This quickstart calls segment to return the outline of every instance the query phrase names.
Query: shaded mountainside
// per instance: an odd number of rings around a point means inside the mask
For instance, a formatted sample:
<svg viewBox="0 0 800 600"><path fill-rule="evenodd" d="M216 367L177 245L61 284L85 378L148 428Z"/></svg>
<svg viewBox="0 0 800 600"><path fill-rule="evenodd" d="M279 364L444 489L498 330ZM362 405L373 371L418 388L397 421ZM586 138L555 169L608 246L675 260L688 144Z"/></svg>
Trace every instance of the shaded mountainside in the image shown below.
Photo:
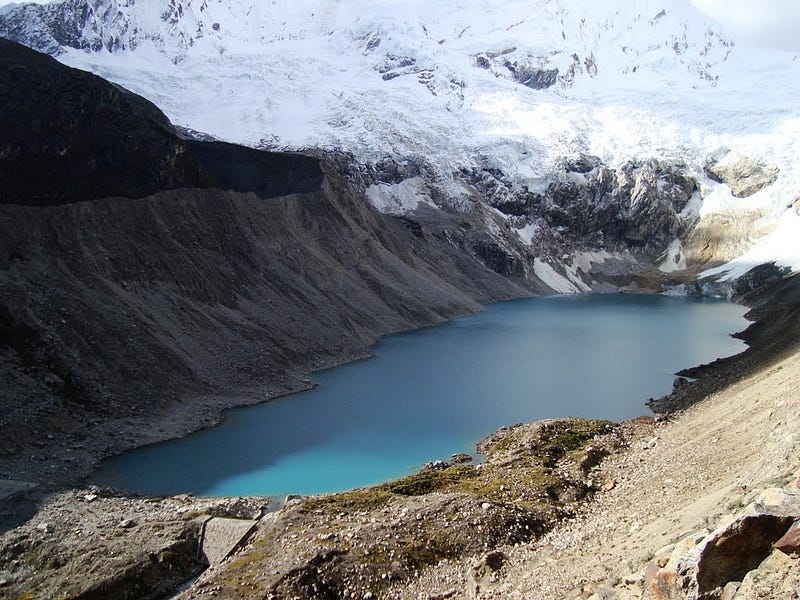
<svg viewBox="0 0 800 600"><path fill-rule="evenodd" d="M116 196L139 198L161 190L183 188L218 188L255 192L264 197L318 190L323 177L315 158L263 152L220 142L205 142L180 138L165 115L152 103L95 75L65 66L54 59L0 37L0 96L3 102L3 113L0 117L0 204L51 205Z"/></svg>
<svg viewBox="0 0 800 600"><path fill-rule="evenodd" d="M42 109L28 137L26 119L5 110L0 118L4 133L0 167L4 195L0 207L0 384L7 391L2 397L0 476L59 481L86 474L99 457L157 439L178 435L211 422L222 408L308 387L307 372L364 355L380 335L438 322L479 309L483 303L548 289L534 278L507 278L492 270L489 260L474 252L475 240L490 238L482 215L451 215L434 209L413 219L379 214L367 204L347 156L312 157L261 152L224 143L181 139L156 107L91 75L72 70L20 46L4 42L0 84L12 103ZM30 460L33 447L44 448Z"/></svg>

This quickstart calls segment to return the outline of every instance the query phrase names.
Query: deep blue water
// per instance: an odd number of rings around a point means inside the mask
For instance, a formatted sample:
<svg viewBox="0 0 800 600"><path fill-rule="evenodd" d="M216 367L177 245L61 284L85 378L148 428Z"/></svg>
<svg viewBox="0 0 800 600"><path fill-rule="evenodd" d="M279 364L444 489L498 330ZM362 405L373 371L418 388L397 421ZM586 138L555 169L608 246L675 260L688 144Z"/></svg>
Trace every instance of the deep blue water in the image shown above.
<svg viewBox="0 0 800 600"><path fill-rule="evenodd" d="M415 471L421 464L462 451L474 453L474 443L501 426L545 418L571 416L619 420L647 413L644 400L670 391L675 371L744 350L745 345L728 334L745 328L744 308L724 301L656 296L618 294L545 297L492 304L484 312L431 328L389 336L376 345L375 357L316 374L317 389L230 412L221 426L174 441L143 448L108 461L93 479L96 483L152 494L193 493L199 495L275 495L331 492L377 483Z"/></svg>

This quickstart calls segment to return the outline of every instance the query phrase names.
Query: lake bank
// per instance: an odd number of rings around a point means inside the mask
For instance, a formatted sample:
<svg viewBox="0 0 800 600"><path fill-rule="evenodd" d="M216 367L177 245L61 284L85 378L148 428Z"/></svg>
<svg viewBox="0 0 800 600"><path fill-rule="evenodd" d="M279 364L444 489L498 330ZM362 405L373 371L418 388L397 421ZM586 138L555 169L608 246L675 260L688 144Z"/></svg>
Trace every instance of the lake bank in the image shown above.
<svg viewBox="0 0 800 600"><path fill-rule="evenodd" d="M719 301L664 296L611 294L551 297L495 303L480 313L435 327L384 337L372 350L372 358L316 374L316 389L229 413L219 427L170 443L151 446L106 462L92 480L101 485L153 494L256 495L318 494L374 484L414 472L423 464L473 450L476 442L505 424L561 417L603 418L618 421L644 413L643 397L661 396L671 389L676 370L738 352L745 345L729 336L745 324L742 307Z"/></svg>

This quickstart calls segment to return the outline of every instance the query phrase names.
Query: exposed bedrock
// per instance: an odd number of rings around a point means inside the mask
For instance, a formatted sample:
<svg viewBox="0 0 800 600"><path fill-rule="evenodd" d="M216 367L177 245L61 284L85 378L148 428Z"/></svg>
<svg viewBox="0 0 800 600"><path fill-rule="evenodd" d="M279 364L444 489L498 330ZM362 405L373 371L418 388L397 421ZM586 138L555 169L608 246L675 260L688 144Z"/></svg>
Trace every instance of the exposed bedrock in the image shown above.
<svg viewBox="0 0 800 600"><path fill-rule="evenodd" d="M605 165L595 157L583 155L564 162L561 169L554 172L540 191L533 191L513 183L499 171L490 169L462 171L462 175L488 198L489 203L502 212L518 227L533 224L544 230L549 230L567 246L641 251L654 259L663 253L674 239L685 234L695 222L693 216L682 213L696 189L696 182L684 164L654 160L636 162L630 161L615 169Z"/></svg>
<svg viewBox="0 0 800 600"><path fill-rule="evenodd" d="M713 155L705 166L705 172L714 181L727 184L730 188L733 195L738 198L744 198L752 195L771 185L776 181L779 174L778 167L765 163L753 158L733 153L723 149Z"/></svg>
<svg viewBox="0 0 800 600"><path fill-rule="evenodd" d="M253 191L264 197L319 190L323 175L317 161L311 157L263 152L231 144L190 140L177 135L167 117L152 103L93 74L64 66L52 58L0 37L0 96L3 100L3 112L0 116L0 203L46 206L116 196L140 198L162 190L184 188L223 188L244 192Z"/></svg>

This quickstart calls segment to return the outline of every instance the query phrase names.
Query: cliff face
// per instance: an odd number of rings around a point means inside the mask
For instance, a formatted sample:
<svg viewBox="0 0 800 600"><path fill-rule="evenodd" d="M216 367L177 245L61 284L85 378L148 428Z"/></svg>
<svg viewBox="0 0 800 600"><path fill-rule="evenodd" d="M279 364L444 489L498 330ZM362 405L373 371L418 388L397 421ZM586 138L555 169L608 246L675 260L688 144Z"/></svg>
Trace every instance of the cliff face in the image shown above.
<svg viewBox="0 0 800 600"><path fill-rule="evenodd" d="M53 59L0 37L0 96L3 100L3 115L0 119L0 204L53 205L117 196L140 198L161 190L185 188L218 188L255 192L264 197L319 190L323 174L314 158L262 152L230 144L185 139L178 135L165 115L149 101L90 73L67 67Z"/></svg>

